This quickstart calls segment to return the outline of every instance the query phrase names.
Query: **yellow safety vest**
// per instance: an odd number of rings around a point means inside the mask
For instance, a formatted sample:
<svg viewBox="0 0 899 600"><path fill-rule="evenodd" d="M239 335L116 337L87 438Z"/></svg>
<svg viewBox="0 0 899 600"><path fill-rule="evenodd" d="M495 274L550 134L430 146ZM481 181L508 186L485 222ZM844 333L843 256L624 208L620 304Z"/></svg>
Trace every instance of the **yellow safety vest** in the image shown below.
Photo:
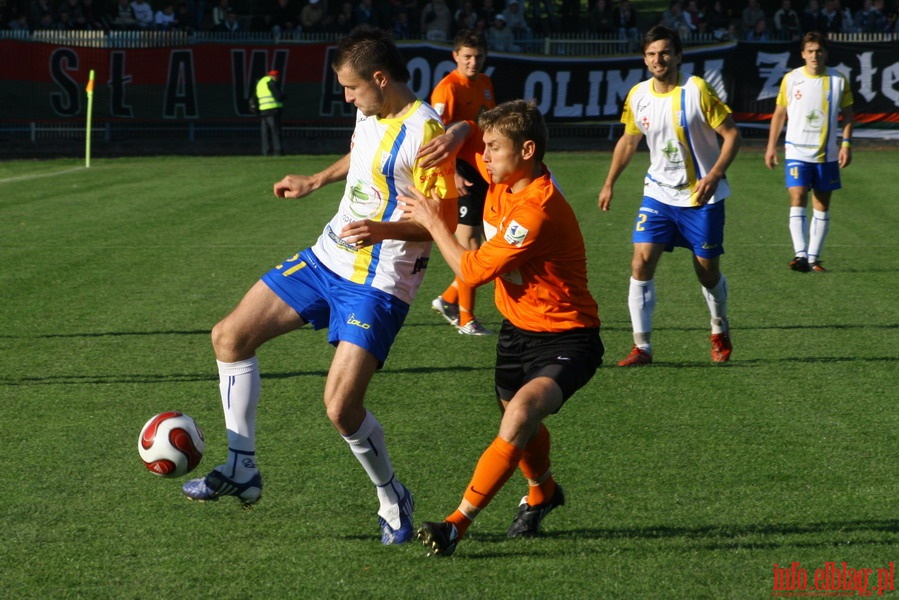
<svg viewBox="0 0 899 600"><path fill-rule="evenodd" d="M269 87L269 82L274 81L271 76L266 75L259 80L256 87L256 92L258 107L260 112L282 108L283 104L274 98Z"/></svg>

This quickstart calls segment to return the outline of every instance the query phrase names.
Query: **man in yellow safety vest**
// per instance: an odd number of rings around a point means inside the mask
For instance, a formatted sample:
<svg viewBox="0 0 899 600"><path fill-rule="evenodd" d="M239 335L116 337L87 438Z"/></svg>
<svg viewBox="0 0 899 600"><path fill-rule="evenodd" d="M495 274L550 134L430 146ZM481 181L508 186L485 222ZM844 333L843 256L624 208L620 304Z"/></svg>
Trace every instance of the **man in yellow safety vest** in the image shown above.
<svg viewBox="0 0 899 600"><path fill-rule="evenodd" d="M251 101L251 107L261 118L262 155L266 156L273 155L278 156L282 155L281 112L283 105L283 96L278 81L281 74L276 70L271 70L257 82L256 88Z"/></svg>

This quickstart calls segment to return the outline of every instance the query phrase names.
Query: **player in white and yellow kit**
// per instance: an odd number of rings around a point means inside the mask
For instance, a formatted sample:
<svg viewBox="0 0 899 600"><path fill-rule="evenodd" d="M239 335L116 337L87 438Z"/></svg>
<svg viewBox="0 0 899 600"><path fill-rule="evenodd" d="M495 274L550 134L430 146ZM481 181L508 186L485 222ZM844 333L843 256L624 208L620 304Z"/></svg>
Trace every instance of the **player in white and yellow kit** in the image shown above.
<svg viewBox="0 0 899 600"><path fill-rule="evenodd" d="M324 398L327 414L375 485L380 505L378 516L383 544L401 544L412 538L413 496L394 474L380 424L363 404L370 377L384 362L422 280L432 244L426 229L401 218L397 197L412 186L443 199L444 216L453 228L456 222L454 167L450 160L426 170L415 166L419 148L444 131L439 115L408 88L409 72L398 50L385 32L362 26L340 40L332 64L347 99L359 110L350 152L328 168L312 176L289 175L273 186L276 197L301 198L329 183L347 181L337 214L328 222L316 243L269 271L251 288L233 311L213 328L212 337L219 369L221 394L229 445L229 458L205 477L184 483L183 493L193 500L213 500L228 494L249 505L261 497L262 481L256 463L256 420L260 383L256 349L267 341L306 325L329 328L329 342L337 347L325 386Z"/></svg>
<svg viewBox="0 0 899 600"><path fill-rule="evenodd" d="M820 258L830 221L829 209L832 192L841 187L840 170L850 165L853 106L853 98L848 81L839 71L826 66L827 55L824 34L809 31L803 38L801 55L806 65L787 73L783 78L771 122L765 160L769 170L778 164L777 143L786 120L785 155L786 184L790 200L789 228L795 255L788 265L794 270L824 272ZM813 216L806 239L808 193L812 189ZM837 147L837 132L842 132L842 143Z"/></svg>
<svg viewBox="0 0 899 600"><path fill-rule="evenodd" d="M652 363L651 329L652 315L656 301L654 273L662 253L680 245L692 250L694 267L711 314L711 357L714 362L727 362L732 350L727 319L727 281L719 269L719 257L723 253L724 199L731 193L724 173L739 149L741 137L728 108L705 81L695 76L683 76L678 69L682 59L682 45L677 33L665 26L655 26L644 35L642 46L644 61L652 77L632 88L626 100L621 120L626 129L616 145L607 177L598 197L599 205L605 212L611 206L614 184L633 156L644 135L650 151L650 166L645 178L642 204L636 219L633 234L634 251L628 301L633 328L634 348L618 366L642 366ZM718 135L723 140L719 148Z"/></svg>

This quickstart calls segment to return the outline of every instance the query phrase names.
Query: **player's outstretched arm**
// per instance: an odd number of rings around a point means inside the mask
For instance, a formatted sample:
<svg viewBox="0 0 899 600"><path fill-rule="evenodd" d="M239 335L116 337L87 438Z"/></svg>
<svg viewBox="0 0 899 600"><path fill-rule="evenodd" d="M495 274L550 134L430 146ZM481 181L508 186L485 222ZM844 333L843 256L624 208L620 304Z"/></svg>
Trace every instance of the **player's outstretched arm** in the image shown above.
<svg viewBox="0 0 899 600"><path fill-rule="evenodd" d="M287 175L280 181L274 184L273 191L275 196L281 198L302 198L328 184L345 179L349 173L350 159L350 154L347 154L324 170L311 176L301 175Z"/></svg>
<svg viewBox="0 0 899 600"><path fill-rule="evenodd" d="M612 159L607 177L598 195L598 206L604 211L610 210L613 194L613 189L615 183L630 161L636 151L643 134L629 134L625 132L618 141L613 152Z"/></svg>

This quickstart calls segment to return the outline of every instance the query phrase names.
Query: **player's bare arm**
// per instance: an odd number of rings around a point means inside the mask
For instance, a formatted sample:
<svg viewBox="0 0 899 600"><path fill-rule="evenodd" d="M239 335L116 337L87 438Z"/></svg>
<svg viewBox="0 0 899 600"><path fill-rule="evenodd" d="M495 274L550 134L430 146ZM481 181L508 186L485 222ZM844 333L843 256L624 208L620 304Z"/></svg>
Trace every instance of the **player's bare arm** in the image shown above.
<svg viewBox="0 0 899 600"><path fill-rule="evenodd" d="M418 224L430 232L431 237L438 247L446 262L457 276L461 277L461 256L468 250L456 240L452 229L447 224L442 208L440 200L433 189L429 198L419 190L414 188L409 188L409 196L400 196L399 200L403 203L403 211L411 222Z"/></svg>
<svg viewBox="0 0 899 600"><path fill-rule="evenodd" d="M728 168L736 156L742 141L742 137L732 117L729 115L715 130L722 139L719 157L705 177L698 181L694 192L697 205L702 206L708 203L717 189L719 182L725 175Z"/></svg>
<svg viewBox="0 0 899 600"><path fill-rule="evenodd" d="M442 163L454 160L456 154L471 131L470 125L463 120L450 125L444 134L436 137L422 146L417 154L418 166L425 169L435 167Z"/></svg>
<svg viewBox="0 0 899 600"><path fill-rule="evenodd" d="M842 133L842 137L843 141L851 141L853 128L853 118L854 114L852 105L844 107L841 111L841 116L843 128ZM841 144L838 157L839 167L842 168L848 167L852 160L851 143L849 144Z"/></svg>
<svg viewBox="0 0 899 600"><path fill-rule="evenodd" d="M625 132L616 144L613 154L608 174L604 184L601 189L598 196L598 204L602 211L606 211L610 210L613 194L614 184L629 163L635 153L642 138L642 134L629 134Z"/></svg>
<svg viewBox="0 0 899 600"><path fill-rule="evenodd" d="M344 180L349 173L350 159L350 154L347 154L324 170L311 176L301 175L287 175L273 186L274 195L279 198L302 198L328 184Z"/></svg>
<svg viewBox="0 0 899 600"><path fill-rule="evenodd" d="M786 120L786 107L777 105L773 114L770 125L768 142L765 157L765 163L768 168L772 169L779 164L777 152L777 147L778 141Z"/></svg>
<svg viewBox="0 0 899 600"><path fill-rule="evenodd" d="M424 225L409 219L388 222L376 221L366 219L347 224L341 231L341 238L350 244L354 244L358 247L367 247L388 239L407 241L432 241L432 234ZM455 230L457 214L455 199L441 199L434 188L431 193L434 200L436 218L443 223L447 229ZM410 198L404 196L398 196L399 201L404 202ZM423 198L423 193L416 190Z"/></svg>
<svg viewBox="0 0 899 600"><path fill-rule="evenodd" d="M375 221L366 219L347 224L341 231L340 236L343 240L358 247L368 247L389 239L405 241L428 241L432 239L430 233L421 225L409 221L389 222Z"/></svg>

